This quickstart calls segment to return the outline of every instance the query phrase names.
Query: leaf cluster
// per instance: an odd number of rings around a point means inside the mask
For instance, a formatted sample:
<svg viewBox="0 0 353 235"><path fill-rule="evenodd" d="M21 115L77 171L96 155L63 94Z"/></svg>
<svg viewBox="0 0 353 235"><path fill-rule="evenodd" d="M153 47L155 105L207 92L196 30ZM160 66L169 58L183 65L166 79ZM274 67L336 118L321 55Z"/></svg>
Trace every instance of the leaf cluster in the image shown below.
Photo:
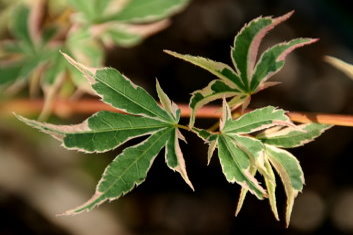
<svg viewBox="0 0 353 235"><path fill-rule="evenodd" d="M227 65L204 58L178 54L174 52L166 52L197 65L216 75L218 79L213 81L204 89L194 92L191 98L190 106L194 113L190 119L189 126L180 125L180 110L176 104L172 102L164 92L157 81L156 88L159 99L159 103L141 87L136 85L114 68L92 68L81 64L65 53L66 59L83 74L96 94L101 97L102 101L125 113L99 112L78 125L55 125L31 120L18 116L21 121L50 135L62 142L63 147L88 153L109 151L136 137L145 136L145 140L138 144L126 148L107 166L92 198L82 205L63 214L75 214L92 209L105 201L117 199L144 181L151 166L158 153L164 148L165 160L168 167L179 173L187 184L193 189L193 185L188 177L184 158L178 140L185 140L179 129L191 131L196 134L209 145L208 162L210 162L213 155L217 156L226 180L231 183L236 183L242 187L236 213L239 213L248 191L259 199L268 199L275 218L279 219L276 201L276 171L282 182L287 196L286 224L288 225L295 197L303 190L304 176L298 160L287 149L301 146L312 141L331 126L314 123L297 125L289 119L284 110L270 106L260 108L244 114L237 118L233 118L231 110L241 105L244 107L248 105L251 95L271 85L267 80L283 67L286 55L296 48L316 41L311 39L297 39L276 45L265 51L256 62L256 56L260 41L269 30L289 17L292 12L278 18L260 17L247 24L235 37L234 46L231 51L235 69ZM194 127L196 112L198 108L215 99L223 99L222 116L218 131L211 131ZM100 21L93 16L89 17L91 13L87 9L87 20Z"/></svg>

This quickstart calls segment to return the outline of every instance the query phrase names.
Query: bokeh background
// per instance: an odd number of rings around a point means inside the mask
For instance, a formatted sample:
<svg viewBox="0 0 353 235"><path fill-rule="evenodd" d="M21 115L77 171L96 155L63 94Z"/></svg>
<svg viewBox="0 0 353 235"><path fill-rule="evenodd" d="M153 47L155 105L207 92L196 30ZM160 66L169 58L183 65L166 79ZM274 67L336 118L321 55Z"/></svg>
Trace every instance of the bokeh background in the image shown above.
<svg viewBox="0 0 353 235"><path fill-rule="evenodd" d="M213 159L210 166L206 166L207 146L193 135L185 133L189 145L182 145L190 178L197 190L193 193L177 174L167 169L162 154L155 161L144 183L121 199L103 205L89 213L71 217L55 216L66 210L81 204L94 193L95 186L105 167L122 149L99 155L86 155L63 149L58 142L20 123L11 116L0 111L0 234L76 234L80 235L111 234L159 234L163 235L196 234L250 234L254 233L277 234L353 234L353 128L335 126L316 141L293 151L302 164L306 180L306 187L296 200L290 226L287 230L284 225L285 195L279 179L277 193L281 221L277 222L272 215L267 201L258 201L254 196L248 196L241 212L236 219L234 214L240 187L226 182L217 159ZM262 50L275 43L301 36L319 38L319 43L299 49L289 56L285 68L274 78L284 83L254 96L251 107L255 108L267 105L273 105L287 110L347 114L353 114L353 81L323 61L323 56L330 54L353 64L353 13L350 1L320 0L193 0L183 12L172 18L172 26L151 37L138 46L130 49L114 48L108 52L107 64L116 68L155 95L154 87L156 76L170 97L178 103L187 103L191 92L206 85L214 76L198 68L164 54L163 49L207 57L230 64L230 47L237 31L248 21L261 15L281 15L291 10L295 10L294 16L267 35L262 46ZM66 119L52 117L49 121L57 123L78 123L87 116L77 115ZM198 126L207 127L212 125L216 120L205 120L198 121Z"/></svg>

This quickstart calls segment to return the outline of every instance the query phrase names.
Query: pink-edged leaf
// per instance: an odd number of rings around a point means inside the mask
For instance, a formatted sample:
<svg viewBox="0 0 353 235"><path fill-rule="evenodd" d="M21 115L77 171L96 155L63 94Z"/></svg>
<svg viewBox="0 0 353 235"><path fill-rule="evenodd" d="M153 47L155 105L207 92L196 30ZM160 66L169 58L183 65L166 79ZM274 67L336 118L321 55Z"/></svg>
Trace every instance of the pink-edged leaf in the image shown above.
<svg viewBox="0 0 353 235"><path fill-rule="evenodd" d="M255 68L254 73L251 80L251 91L255 92L259 89L258 87L282 69L284 65L286 56L294 50L309 44L315 43L318 39L304 38L297 38L299 39L294 39L288 42L281 43L274 46L264 52L258 62Z"/></svg>
<svg viewBox="0 0 353 235"><path fill-rule="evenodd" d="M237 35L234 40L234 46L231 52L234 66L236 67L237 71L246 87L248 88L255 64L259 46L264 36L272 29L277 25L286 20L294 13L292 11L284 15L276 18L268 17L260 17L253 20L244 27L242 29Z"/></svg>

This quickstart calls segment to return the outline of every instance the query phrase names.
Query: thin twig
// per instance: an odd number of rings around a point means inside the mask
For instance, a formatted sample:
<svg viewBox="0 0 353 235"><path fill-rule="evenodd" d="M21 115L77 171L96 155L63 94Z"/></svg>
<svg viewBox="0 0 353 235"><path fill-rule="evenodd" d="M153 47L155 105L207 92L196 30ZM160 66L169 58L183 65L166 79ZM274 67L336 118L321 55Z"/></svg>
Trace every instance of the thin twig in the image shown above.
<svg viewBox="0 0 353 235"><path fill-rule="evenodd" d="M73 101L67 100L57 100L53 102L53 114L58 116L67 118L68 117L77 114L88 115L96 112L106 110L104 111L122 112L100 101L93 99L82 99ZM288 115L292 121L300 123L308 123L312 122L342 126L348 126L353 127L353 115L328 114L322 113L296 112L287 112ZM44 104L43 100L37 100L17 99L19 100L0 101L0 116L8 115L14 112L23 115L31 116L32 115L37 115L42 109ZM198 110L197 117L200 118L218 119L221 115L221 110L219 106L213 106L209 105ZM181 116L185 118L190 117L191 111L187 104L179 104L179 108L181 109Z"/></svg>

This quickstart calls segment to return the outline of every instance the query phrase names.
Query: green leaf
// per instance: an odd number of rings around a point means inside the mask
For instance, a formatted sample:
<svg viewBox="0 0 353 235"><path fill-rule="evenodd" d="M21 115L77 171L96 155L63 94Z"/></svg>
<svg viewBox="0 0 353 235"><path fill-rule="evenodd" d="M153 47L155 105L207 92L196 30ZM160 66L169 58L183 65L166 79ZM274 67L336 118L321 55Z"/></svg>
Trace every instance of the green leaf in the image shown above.
<svg viewBox="0 0 353 235"><path fill-rule="evenodd" d="M95 114L80 124L67 126L68 125L56 125L38 122L33 120L30 120L20 116L18 116L19 119L29 125L51 135L57 139L63 142L63 146L68 149L78 150L79 151L92 153L93 152L105 152L116 148L130 139L140 136L147 135L164 128L170 126L169 124L152 119L104 111L102 111Z"/></svg>
<svg viewBox="0 0 353 235"><path fill-rule="evenodd" d="M175 122L166 111L160 107L154 99L142 88L134 84L117 70L112 68L94 69L89 68L75 61L67 55L65 55L69 62L81 71L86 77L92 85L92 87L102 99L106 103L111 105L116 108L132 114L145 116L170 122Z"/></svg>
<svg viewBox="0 0 353 235"><path fill-rule="evenodd" d="M18 39L22 41L28 46L32 46L32 40L30 35L28 21L29 23L29 9L25 6L20 4L14 12L13 20L11 25L10 26L11 33Z"/></svg>
<svg viewBox="0 0 353 235"><path fill-rule="evenodd" d="M187 175L185 161L179 143L179 139L185 140L177 127L180 116L180 110L168 97L157 83L157 92L162 102L162 107L143 89L135 85L116 70L110 68L92 69L76 62L69 55L64 54L68 61L80 70L92 84L93 88L102 96L103 100L125 110L128 114L103 111L95 114L80 124L74 125L55 125L27 119L21 116L16 115L19 120L52 136L62 142L65 148L72 149L89 153L96 152L105 152L114 149L133 138L150 135L146 140L139 144L127 148L107 167L92 199L78 208L66 212L65 214L76 214L91 209L107 200L113 200L127 193L135 186L143 182L152 163L156 156L162 148L166 147L166 163L173 170L179 172L187 184L193 189L192 184Z"/></svg>
<svg viewBox="0 0 353 235"><path fill-rule="evenodd" d="M81 62L93 67L100 67L103 65L104 57L103 47L93 38L88 27L83 27L73 33L70 33L66 43L68 50L73 57Z"/></svg>
<svg viewBox="0 0 353 235"><path fill-rule="evenodd" d="M43 86L50 86L54 85L57 80L57 77L64 73L65 72L66 62L62 55L58 52L55 52L52 57L48 62L48 64L45 71L44 72L42 80Z"/></svg>
<svg viewBox="0 0 353 235"><path fill-rule="evenodd" d="M267 174L268 177L264 177L265 182L267 191L269 196L269 202L273 213L275 218L279 221L279 217L277 207L276 197L275 193L276 187L276 182L274 172L270 163L266 155L265 165Z"/></svg>
<svg viewBox="0 0 353 235"><path fill-rule="evenodd" d="M218 157L219 157L223 172L227 180L232 183L236 182L244 188L248 189L252 193L258 197L259 199L263 199L264 196L266 196L266 191L261 187L256 179L251 175L250 168L250 161L249 157L246 153L236 146L234 139L226 135L220 135L218 139Z"/></svg>
<svg viewBox="0 0 353 235"><path fill-rule="evenodd" d="M282 16L276 18L268 17L260 17L253 20L241 29L241 30L236 36L234 40L234 45L232 49L232 57L233 63L241 79L247 90L249 89L250 81L253 71L256 60L257 55L259 46L262 40L266 33L272 29L277 25L286 20L294 13L290 12Z"/></svg>
<svg viewBox="0 0 353 235"><path fill-rule="evenodd" d="M168 50L164 50L164 52L175 57L191 63L204 69L208 71L216 76L224 82L229 87L240 91L244 89L244 85L240 79L231 67L223 63L214 61L209 59L198 56L184 55Z"/></svg>
<svg viewBox="0 0 353 235"><path fill-rule="evenodd" d="M80 213L84 211L88 211L108 200L111 201L117 199L130 191L144 181L151 166L155 158L165 144L167 139L171 132L171 129L163 129L153 134L146 140L139 144L127 148L113 160L113 162L105 169L103 176L98 185L95 193L92 198L82 205L72 210L65 212L64 215L71 215Z"/></svg>
<svg viewBox="0 0 353 235"><path fill-rule="evenodd" d="M19 76L23 65L20 63L16 64L14 64L10 66L6 67L0 67L0 85L9 85L15 82Z"/></svg>
<svg viewBox="0 0 353 235"><path fill-rule="evenodd" d="M289 18L294 12L290 12L282 16L276 18L268 17L260 17L253 20L242 28L236 36L234 40L234 46L231 50L232 59L235 70L227 65L201 57L181 54L166 50L165 52L173 56L183 60L189 62L206 70L218 77L218 79L213 81L205 88L194 92L189 103L192 110L189 126L193 127L197 110L208 103L221 98L231 98L228 104L234 109L241 106L244 111L250 102L252 94L279 83L265 82L268 78L276 73L283 67L285 57L296 48L312 43L317 40L307 39L296 39L286 43L277 45L268 50L261 56L260 61L256 64L258 51L261 41L267 33L276 26Z"/></svg>
<svg viewBox="0 0 353 235"><path fill-rule="evenodd" d="M159 20L167 17L178 12L184 8L189 1L190 0L147 0L149 1L143 0L130 0L119 12L110 16L106 18L106 21L117 21L139 23L146 23Z"/></svg>
<svg viewBox="0 0 353 235"><path fill-rule="evenodd" d="M239 134L230 134L234 141L236 146L248 155L254 166L260 171L262 175L266 175L267 171L264 164L265 163L264 154L264 146L261 141L258 140L252 137L237 135Z"/></svg>
<svg viewBox="0 0 353 235"><path fill-rule="evenodd" d="M298 161L292 154L286 151L270 145L266 145L266 153L271 164L278 173L283 183L287 197L286 216L286 223L287 227L288 227L293 206L295 197L297 197L298 193L302 191L303 186L304 182L304 178L302 170Z"/></svg>
<svg viewBox="0 0 353 235"><path fill-rule="evenodd" d="M242 207L246 197L248 190L247 188L242 187L241 190L238 201L237 207L235 212L235 216L239 216L238 215ZM252 176L256 176L255 175L257 171L256 167L251 167L250 169L250 173Z"/></svg>
<svg viewBox="0 0 353 235"><path fill-rule="evenodd" d="M231 97L240 94L238 90L230 87L224 82L220 80L213 80L209 85L201 90L198 90L193 93L191 98L190 101L189 105L192 110L192 112L190 118L189 126L193 128L195 120L197 110L206 104L215 100L225 97Z"/></svg>
<svg viewBox="0 0 353 235"><path fill-rule="evenodd" d="M188 177L186 169L185 162L182 152L180 148L178 137L178 129L174 129L174 133L171 134L169 139L166 145L166 149L165 154L166 162L169 168L180 173L185 182L189 185L192 190L194 190L194 188L191 182Z"/></svg>
<svg viewBox="0 0 353 235"><path fill-rule="evenodd" d="M175 121L177 123L179 122L180 118L180 110L175 103L171 101L167 95L162 89L157 79L156 81L156 89L160 102L162 106L170 115Z"/></svg>
<svg viewBox="0 0 353 235"><path fill-rule="evenodd" d="M277 131L273 131L270 129L261 133L256 137L264 143L268 144L282 148L292 148L301 146L312 141L323 133L323 132L332 127L331 125L320 124L316 123L311 123L307 124L303 124L298 126L292 127L287 127Z"/></svg>
<svg viewBox="0 0 353 235"><path fill-rule="evenodd" d="M228 120L223 128L222 132L227 133L250 133L268 128L274 126L293 126L289 118L285 115L285 111L280 109L276 109L275 107L271 106L267 106L267 107L254 110L254 111L247 113L243 115L239 118L235 120Z"/></svg>
<svg viewBox="0 0 353 235"><path fill-rule="evenodd" d="M284 43L278 44L267 50L263 53L257 64L253 75L251 81L251 89L254 93L262 82L263 83L282 69L284 65L286 56L297 48L313 43L317 41L317 39L301 38L295 39Z"/></svg>
<svg viewBox="0 0 353 235"><path fill-rule="evenodd" d="M123 28L114 27L105 32L107 36L117 44L117 45L125 47L131 47L136 45L142 42L143 41L143 37L137 34L128 32L128 31L123 29Z"/></svg>
<svg viewBox="0 0 353 235"><path fill-rule="evenodd" d="M100 1L92 0L88 0L90 1L84 0L69 0L68 2L79 12L80 12L84 15L87 20L92 21L95 19L96 15L96 7L100 8L99 7L100 3L98 2L107 2L104 0L98 0ZM99 5L96 5L97 4Z"/></svg>

